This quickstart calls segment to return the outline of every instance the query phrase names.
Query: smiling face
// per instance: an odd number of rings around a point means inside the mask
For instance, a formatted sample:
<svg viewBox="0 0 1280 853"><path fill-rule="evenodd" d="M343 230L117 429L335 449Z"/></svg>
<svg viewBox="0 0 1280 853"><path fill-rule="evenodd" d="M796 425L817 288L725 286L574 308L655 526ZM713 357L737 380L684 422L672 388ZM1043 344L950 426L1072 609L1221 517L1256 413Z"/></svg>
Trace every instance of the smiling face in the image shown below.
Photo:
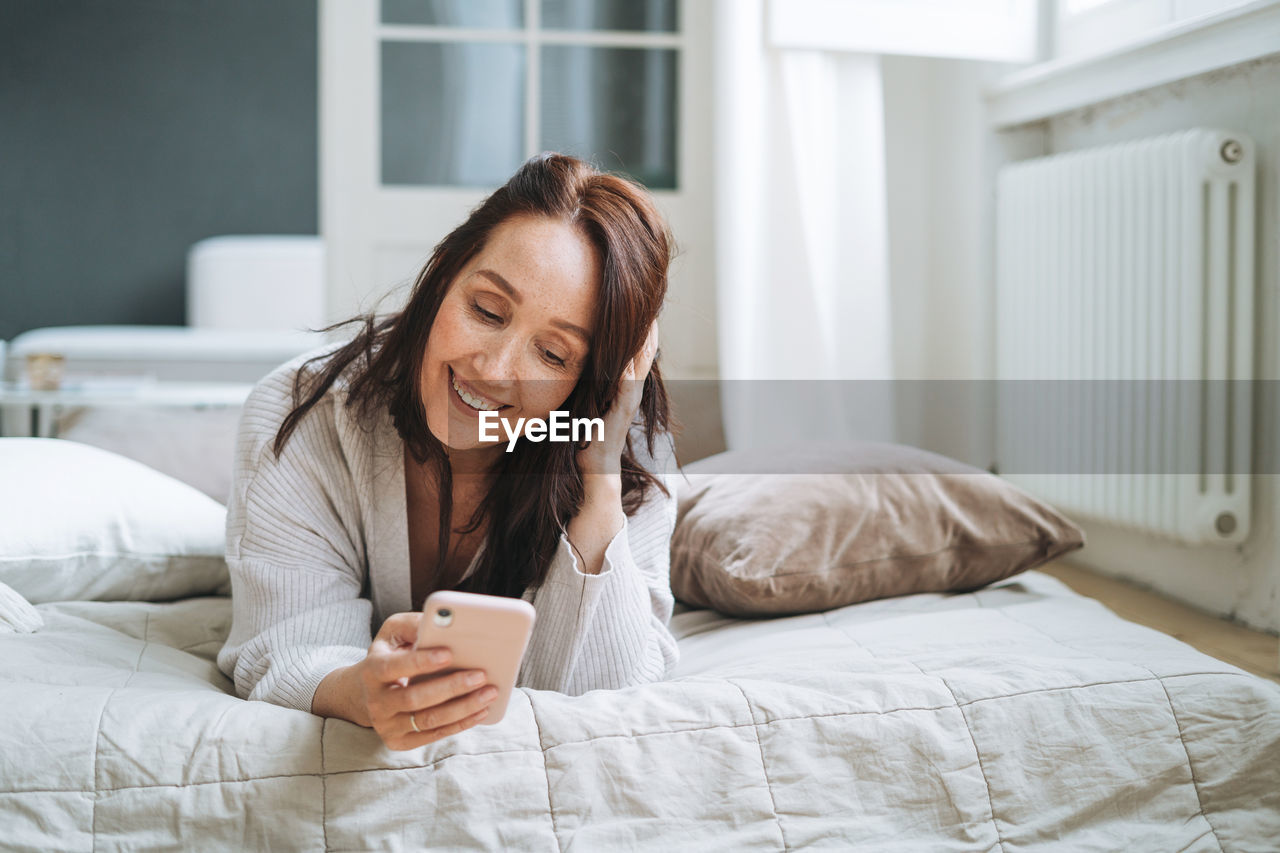
<svg viewBox="0 0 1280 853"><path fill-rule="evenodd" d="M460 272L445 295L429 335L420 375L420 392L429 429L448 448L459 451L479 449L500 454L503 445L479 441L479 411L494 410L514 428L517 418L545 418L567 400L581 373L590 348L589 334L594 325L601 271L599 254L577 229L559 220L523 216L510 218L494 229L484 247Z"/></svg>

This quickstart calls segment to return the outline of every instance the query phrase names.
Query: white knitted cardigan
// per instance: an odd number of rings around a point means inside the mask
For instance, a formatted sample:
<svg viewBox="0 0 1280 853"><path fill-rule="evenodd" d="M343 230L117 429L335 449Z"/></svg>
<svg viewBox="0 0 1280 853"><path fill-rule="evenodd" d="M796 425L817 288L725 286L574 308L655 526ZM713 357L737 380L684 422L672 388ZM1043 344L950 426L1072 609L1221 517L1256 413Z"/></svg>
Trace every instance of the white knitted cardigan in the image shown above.
<svg viewBox="0 0 1280 853"><path fill-rule="evenodd" d="M240 423L227 524L227 562L232 580L233 624L217 663L240 695L310 712L315 689L330 671L362 660L379 626L389 615L411 609L411 598L404 460L405 448L386 411L372 429L361 426L343 403L346 389L341 378L297 426L278 461L270 446L291 405L295 372L315 351L281 366L260 382L247 400ZM617 688L661 679L677 661L678 649L668 627L674 603L669 584L669 545L676 518L674 456L669 435L657 442L657 461L646 454L643 440L631 442L642 465L660 475L672 496L655 490L609 543L600 574L583 574L563 532L544 584L523 594L536 610L535 628L518 677L518 685L577 695L596 688Z"/></svg>

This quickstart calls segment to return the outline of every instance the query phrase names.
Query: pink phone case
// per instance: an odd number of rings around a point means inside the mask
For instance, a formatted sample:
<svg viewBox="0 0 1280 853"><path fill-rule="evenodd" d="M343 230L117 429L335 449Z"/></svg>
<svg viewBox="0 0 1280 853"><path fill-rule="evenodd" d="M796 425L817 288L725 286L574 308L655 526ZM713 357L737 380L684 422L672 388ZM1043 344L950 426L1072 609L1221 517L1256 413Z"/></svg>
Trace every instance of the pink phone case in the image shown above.
<svg viewBox="0 0 1280 853"><path fill-rule="evenodd" d="M436 591L425 600L416 644L417 648L446 647L452 651L453 663L439 674L468 669L482 669L487 677L486 683L498 688L498 696L488 707L489 714L479 725L491 725L500 722L504 716L534 624L535 610L527 601L513 598L453 591Z"/></svg>

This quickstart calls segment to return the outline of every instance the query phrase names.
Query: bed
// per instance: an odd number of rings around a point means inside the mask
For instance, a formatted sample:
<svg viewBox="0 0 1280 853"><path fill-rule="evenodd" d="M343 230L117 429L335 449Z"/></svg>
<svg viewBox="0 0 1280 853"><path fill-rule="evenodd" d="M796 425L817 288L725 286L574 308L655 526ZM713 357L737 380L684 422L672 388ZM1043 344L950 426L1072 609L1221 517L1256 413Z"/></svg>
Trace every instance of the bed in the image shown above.
<svg viewBox="0 0 1280 853"><path fill-rule="evenodd" d="M371 730L237 697L213 661L230 626L229 598L208 595L171 601L66 601L38 604L24 615L35 620L0 639L0 847L47 850L138 848L355 850L437 847L450 849L997 850L1275 850L1280 836L1280 688L1118 616L1035 570L968 594L923 594L866 602L815 614L746 621L680 605L672 623L683 654L678 669L663 683L575 697L520 689L504 720L407 753L387 752Z"/></svg>

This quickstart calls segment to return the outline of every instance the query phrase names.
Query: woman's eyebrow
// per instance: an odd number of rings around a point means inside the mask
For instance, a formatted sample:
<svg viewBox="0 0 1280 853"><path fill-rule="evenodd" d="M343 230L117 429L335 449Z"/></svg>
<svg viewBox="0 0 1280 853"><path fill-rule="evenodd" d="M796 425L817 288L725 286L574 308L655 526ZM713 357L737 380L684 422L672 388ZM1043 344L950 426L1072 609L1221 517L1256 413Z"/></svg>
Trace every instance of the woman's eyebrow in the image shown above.
<svg viewBox="0 0 1280 853"><path fill-rule="evenodd" d="M475 271L477 275L481 275L488 279L506 293L517 305L522 304L522 296L505 278L495 271L486 268ZM585 344L590 345L590 332L577 325L561 319L556 318L551 321L553 325L579 336Z"/></svg>
<svg viewBox="0 0 1280 853"><path fill-rule="evenodd" d="M516 289L502 276L496 272L487 268L477 270L476 274L484 276L490 280L501 289L517 304L522 304L522 297Z"/></svg>

